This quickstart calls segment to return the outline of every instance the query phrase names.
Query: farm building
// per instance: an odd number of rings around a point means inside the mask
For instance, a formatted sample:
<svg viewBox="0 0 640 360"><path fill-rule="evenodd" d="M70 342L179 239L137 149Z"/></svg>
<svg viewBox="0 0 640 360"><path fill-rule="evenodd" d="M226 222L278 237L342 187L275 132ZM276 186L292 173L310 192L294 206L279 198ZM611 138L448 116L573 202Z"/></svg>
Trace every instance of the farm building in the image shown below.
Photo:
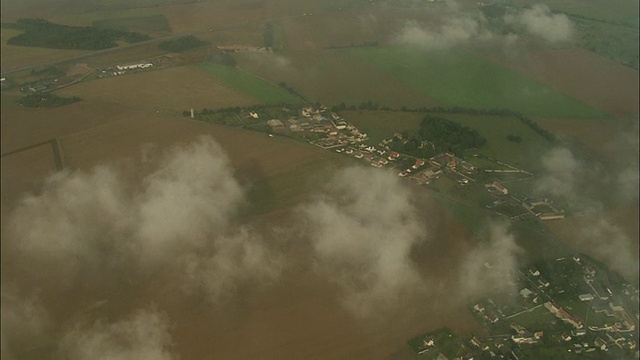
<svg viewBox="0 0 640 360"><path fill-rule="evenodd" d="M126 70L131 70L148 68L153 66L153 64L149 63L141 63L139 64L121 65L117 65L116 68L121 71Z"/></svg>
<svg viewBox="0 0 640 360"><path fill-rule="evenodd" d="M485 187L490 191L495 191L504 195L507 195L508 193L508 189L498 182L496 181L494 181L494 182L490 184L486 184Z"/></svg>
<svg viewBox="0 0 640 360"><path fill-rule="evenodd" d="M281 120L276 119L272 119L267 121L267 125L274 131L279 131L284 130L284 125Z"/></svg>
<svg viewBox="0 0 640 360"><path fill-rule="evenodd" d="M594 296L592 294L588 293L587 294L583 294L579 295L579 299L582 301L589 301L594 299Z"/></svg>

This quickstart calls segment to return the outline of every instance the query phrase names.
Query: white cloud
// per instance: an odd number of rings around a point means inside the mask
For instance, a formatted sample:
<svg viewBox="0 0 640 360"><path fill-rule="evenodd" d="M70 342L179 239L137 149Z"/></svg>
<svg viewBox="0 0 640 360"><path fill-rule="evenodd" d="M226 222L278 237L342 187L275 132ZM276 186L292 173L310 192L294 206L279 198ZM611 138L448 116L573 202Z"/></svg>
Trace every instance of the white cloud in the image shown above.
<svg viewBox="0 0 640 360"><path fill-rule="evenodd" d="M492 293L512 293L516 288L518 265L518 257L523 251L516 243L513 235L509 233L507 224L491 224L488 242L482 242L462 259L460 270L460 294L465 297L471 298Z"/></svg>
<svg viewBox="0 0 640 360"><path fill-rule="evenodd" d="M573 24L567 16L563 14L552 14L549 8L543 4L535 4L531 8L516 12L511 12L505 15L504 19L505 23L523 27L527 32L553 44L566 42L572 40L574 33Z"/></svg>
<svg viewBox="0 0 640 360"><path fill-rule="evenodd" d="M583 173L584 165L581 161L577 160L569 150L565 148L554 148L546 154L541 159L544 170L543 174L536 184L535 189L536 191L557 196L563 196L571 198L575 198L576 189L576 183Z"/></svg>
<svg viewBox="0 0 640 360"><path fill-rule="evenodd" d="M174 273L191 272L187 279L213 282L204 287L219 289L218 282L246 281L253 276L260 278L278 273L282 264L264 243L262 237L241 227L233 226L238 208L244 201L243 191L234 176L228 158L211 138L203 137L188 145L177 147L160 157L155 170L138 184L126 184L117 168L100 167L87 172L80 171L57 174L49 179L42 193L25 198L11 216L9 223L9 241L18 248L25 261L36 266L28 266L34 275L57 283L61 286L72 286L78 276L98 276L123 269L133 269L138 272L126 276L160 274L164 271ZM195 258L206 265L195 267L204 274L195 274L184 261L185 257ZM92 277L93 283L101 280ZM212 296L219 295L211 291Z"/></svg>
<svg viewBox="0 0 640 360"><path fill-rule="evenodd" d="M587 224L584 228L580 229L579 246L585 249L595 257L604 262L612 269L629 278L637 278L639 269L637 250L632 247L632 242L619 227L615 226L605 219L601 218Z"/></svg>
<svg viewBox="0 0 640 360"><path fill-rule="evenodd" d="M345 169L338 173L329 185L327 197L304 207L303 213L309 226L318 269L323 274L340 285L343 292L343 302L355 315L364 316L393 305L403 294L415 292L422 280L410 257L412 247L426 239L424 223L417 215L416 208L412 203L412 192L391 173L359 168Z"/></svg>

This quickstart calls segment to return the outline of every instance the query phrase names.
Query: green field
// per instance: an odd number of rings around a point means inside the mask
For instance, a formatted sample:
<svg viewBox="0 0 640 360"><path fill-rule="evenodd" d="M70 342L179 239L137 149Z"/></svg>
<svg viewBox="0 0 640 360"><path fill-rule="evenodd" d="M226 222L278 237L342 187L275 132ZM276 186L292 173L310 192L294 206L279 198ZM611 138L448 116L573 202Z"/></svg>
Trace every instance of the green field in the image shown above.
<svg viewBox="0 0 640 360"><path fill-rule="evenodd" d="M280 87L237 67L236 68L212 63L205 62L197 65L200 70L212 75L223 84L237 90L266 104L276 104L280 103L287 104L295 104L304 102L301 99L289 93Z"/></svg>
<svg viewBox="0 0 640 360"><path fill-rule="evenodd" d="M150 15L148 16L142 16L119 18L113 18L93 21L93 26L100 28L104 28L117 29L129 31L154 32L171 32L170 26L164 15Z"/></svg>
<svg viewBox="0 0 640 360"><path fill-rule="evenodd" d="M606 115L601 112L548 86L543 85L517 73L465 51L450 51L436 54L396 47L377 47L375 48L361 48L347 50L354 56L363 58L398 78L409 87L420 92L446 106L458 106L482 109L495 108L508 108L530 116L584 118L596 118Z"/></svg>
<svg viewBox="0 0 640 360"><path fill-rule="evenodd" d="M486 116L475 116L456 114L442 114L443 117L469 127L478 131L480 135L487 139L487 144L476 151L477 150L469 150L464 154L478 153L520 168L527 171L534 171L538 169L541 155L549 151L553 146L550 142L514 117ZM522 140L518 143L511 141L506 137L513 135L519 136ZM490 168L499 170L501 167L497 165Z"/></svg>

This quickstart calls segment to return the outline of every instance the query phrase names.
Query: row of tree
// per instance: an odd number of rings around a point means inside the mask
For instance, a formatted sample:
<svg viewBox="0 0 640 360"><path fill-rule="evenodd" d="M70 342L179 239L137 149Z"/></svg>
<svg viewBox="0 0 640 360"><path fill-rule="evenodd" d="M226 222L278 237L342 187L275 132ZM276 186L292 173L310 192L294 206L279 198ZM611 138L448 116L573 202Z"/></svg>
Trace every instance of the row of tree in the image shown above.
<svg viewBox="0 0 640 360"><path fill-rule="evenodd" d="M158 47L163 50L177 53L182 52L199 47L206 45L208 42L199 39L192 35L187 35L172 39L166 40L159 43Z"/></svg>
<svg viewBox="0 0 640 360"><path fill-rule="evenodd" d="M23 31L24 32L9 39L6 43L13 45L63 49L97 50L110 48L118 46L117 41L122 40L129 43L133 43L150 39L149 36L134 32L130 32L111 29L102 29L90 26L71 26L52 23L46 20L40 19L18 19L13 27Z"/></svg>
<svg viewBox="0 0 640 360"><path fill-rule="evenodd" d="M58 96L52 93L40 93L28 95L18 100L18 104L25 107L37 108L40 107L50 108L64 106L76 102L81 101L81 98L76 96L67 98Z"/></svg>

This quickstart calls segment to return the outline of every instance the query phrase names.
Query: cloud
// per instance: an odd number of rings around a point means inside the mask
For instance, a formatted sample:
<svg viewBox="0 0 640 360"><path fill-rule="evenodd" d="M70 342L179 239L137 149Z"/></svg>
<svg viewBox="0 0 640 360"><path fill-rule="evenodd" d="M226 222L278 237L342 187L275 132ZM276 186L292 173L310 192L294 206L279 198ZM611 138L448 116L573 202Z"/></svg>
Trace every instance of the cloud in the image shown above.
<svg viewBox="0 0 640 360"><path fill-rule="evenodd" d="M565 148L554 148L542 157L541 161L543 166L544 172L540 179L536 183L535 190L539 192L556 196L563 196L575 198L575 193L577 180L583 173L584 164L575 158L571 151Z"/></svg>
<svg viewBox="0 0 640 360"><path fill-rule="evenodd" d="M426 240L426 231L423 220L418 217L411 190L399 182L394 174L357 167L340 171L328 185L327 196L303 207L303 215L308 225L319 272L338 284L342 290L344 305L357 316L366 316L394 305L401 295L417 291L422 279L410 257L412 247Z"/></svg>
<svg viewBox="0 0 640 360"><path fill-rule="evenodd" d="M26 197L11 215L9 223L9 239L27 260L33 275L71 287L80 276L91 277L92 283L99 282L99 276L109 276L125 269L136 272L127 276L143 275L159 276L163 273L190 273L186 278L212 282L208 287L218 290L220 282L244 281L254 275L260 278L277 273L281 266L259 235L237 224L237 211L244 201L243 191L234 176L229 160L218 145L210 137L203 137L189 144L176 147L159 157L154 170L137 184L126 183L118 168L103 166L86 172L80 171L59 173L48 179L42 192ZM189 268L185 258L193 258L205 265ZM195 274L196 269L204 274ZM211 296L219 296L212 291Z"/></svg>
<svg viewBox="0 0 640 360"><path fill-rule="evenodd" d="M88 172L62 172L47 178L42 193L25 197L11 215L8 226L10 237L21 251L33 258L40 260L38 270L48 274L59 273L65 276L73 276L77 270L77 265L94 261L99 247L112 245L104 235L121 226L122 214L127 212L124 189L117 173L106 167L98 167Z"/></svg>
<svg viewBox="0 0 640 360"><path fill-rule="evenodd" d="M77 323L63 336L59 346L58 353L60 358L72 360L76 359L115 360L171 360L179 358L170 351L172 341L169 331L169 323L166 317L154 310L141 310L134 314L131 318L110 324L98 320L92 324L81 322Z"/></svg>
<svg viewBox="0 0 640 360"><path fill-rule="evenodd" d="M157 170L143 180L141 191L136 205L132 210L135 214L135 236L140 258L152 261L165 260L177 251L189 250L203 246L209 234L223 232L243 199L242 189L234 177L228 159L219 146L209 138L203 138L186 146L175 148L168 154Z"/></svg>
<svg viewBox="0 0 640 360"><path fill-rule="evenodd" d="M19 350L25 348L34 349L47 344L47 334L51 327L51 323L50 318L36 294L32 294L29 296L20 296L13 292L8 290L3 287L2 291L1 312L1 324L2 328L1 337L2 341L1 350L1 355L2 359L10 359L17 358L16 354Z"/></svg>
<svg viewBox="0 0 640 360"><path fill-rule="evenodd" d="M185 283L189 292L202 291L207 294L209 300L215 302L225 298L227 294L236 292L238 284L250 284L254 286L259 283L267 282L278 277L285 263L281 255L270 250L261 243L263 237L250 229L243 227L233 234L219 237L214 240L213 250L205 256L190 254L183 259L184 265L184 274L187 280Z"/></svg>
<svg viewBox="0 0 640 360"><path fill-rule="evenodd" d="M507 13L504 17L505 24L513 25L524 28L527 32L540 38L547 42L554 44L567 42L573 38L574 32L573 24L565 14L552 14L549 8L543 4L535 4L531 8L516 12Z"/></svg>
<svg viewBox="0 0 640 360"><path fill-rule="evenodd" d="M485 28L486 21L480 13L464 13L459 15L445 17L441 26L437 28L426 26L414 21L410 21L406 22L400 32L396 35L395 40L398 43L430 50L441 50L469 43L472 41L485 41L491 39L495 36L492 32Z"/></svg>
<svg viewBox="0 0 640 360"><path fill-rule="evenodd" d="M482 242L474 249L469 252L462 260L460 267L459 292L464 297L471 298L492 293L512 293L516 288L518 265L518 256L524 252L516 243L514 236L510 234L507 225L494 223L490 225L488 242Z"/></svg>
<svg viewBox="0 0 640 360"><path fill-rule="evenodd" d="M637 249L633 248L631 240L624 234L620 228L612 224L607 220L600 218L600 219L590 222L580 230L580 241L579 246L586 249L600 260L608 264L609 267L623 275L632 278L637 278L639 269L637 254Z"/></svg>

